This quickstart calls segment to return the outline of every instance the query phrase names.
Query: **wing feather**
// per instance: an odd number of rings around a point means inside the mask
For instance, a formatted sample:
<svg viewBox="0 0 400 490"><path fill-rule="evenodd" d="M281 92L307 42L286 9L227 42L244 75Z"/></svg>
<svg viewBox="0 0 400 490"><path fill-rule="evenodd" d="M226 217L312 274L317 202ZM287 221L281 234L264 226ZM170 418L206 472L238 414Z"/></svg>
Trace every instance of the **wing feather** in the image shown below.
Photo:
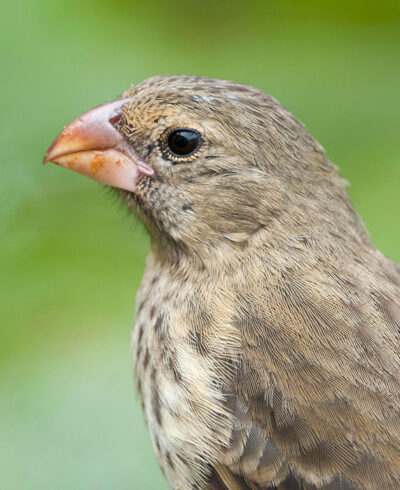
<svg viewBox="0 0 400 490"><path fill-rule="evenodd" d="M328 489L400 489L400 275L397 266L391 268L388 260L380 258L382 267L392 272L377 276L378 264L367 263L342 269L333 267L309 271L305 274L304 269L287 271L272 285L270 277L267 290L252 291L251 297L238 295L235 323L243 339L243 352L235 383L228 395L230 406L235 418L230 444L221 460L222 466L218 473L228 488L235 488L230 478L243 474L245 484L236 488Z"/></svg>

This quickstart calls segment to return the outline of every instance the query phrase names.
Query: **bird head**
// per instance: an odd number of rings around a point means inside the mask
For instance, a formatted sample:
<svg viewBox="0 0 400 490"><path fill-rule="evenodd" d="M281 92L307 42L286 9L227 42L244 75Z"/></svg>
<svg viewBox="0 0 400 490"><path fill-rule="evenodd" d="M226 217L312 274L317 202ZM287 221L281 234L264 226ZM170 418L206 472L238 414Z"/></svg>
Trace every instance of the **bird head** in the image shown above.
<svg viewBox="0 0 400 490"><path fill-rule="evenodd" d="M326 221L329 227L345 209L336 202L346 200L343 181L323 154L321 147L298 120L272 97L254 88L227 81L187 76L153 77L125 92L117 100L97 107L79 117L64 129L46 153L44 162L51 161L86 175L102 183L116 188L130 208L137 213L151 234L154 244L162 252L171 251L199 257L237 247L247 247L256 236L263 234L262 242L288 238L288 233L300 235L309 234L311 228Z"/></svg>

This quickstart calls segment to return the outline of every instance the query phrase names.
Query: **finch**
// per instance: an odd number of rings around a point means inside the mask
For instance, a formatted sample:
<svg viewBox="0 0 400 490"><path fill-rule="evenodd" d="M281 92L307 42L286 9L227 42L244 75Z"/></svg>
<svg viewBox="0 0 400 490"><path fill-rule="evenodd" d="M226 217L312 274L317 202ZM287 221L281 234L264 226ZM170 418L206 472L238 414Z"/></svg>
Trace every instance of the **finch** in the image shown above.
<svg viewBox="0 0 400 490"><path fill-rule="evenodd" d="M117 189L128 208L139 216L150 235L152 244L137 299L137 310L133 336L133 353L136 382L154 450L170 487L181 490L329 489L354 490L400 489L400 267L375 249L347 194L345 181L304 126L274 98L252 87L221 80L187 76L152 77L122 94L118 99L83 114L62 131L44 158Z"/></svg>

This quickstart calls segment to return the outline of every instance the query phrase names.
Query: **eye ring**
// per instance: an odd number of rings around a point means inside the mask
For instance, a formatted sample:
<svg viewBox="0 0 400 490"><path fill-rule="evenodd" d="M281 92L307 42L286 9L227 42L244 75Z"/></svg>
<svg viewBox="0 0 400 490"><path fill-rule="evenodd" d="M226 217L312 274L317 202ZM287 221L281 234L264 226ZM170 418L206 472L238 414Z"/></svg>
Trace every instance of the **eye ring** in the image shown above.
<svg viewBox="0 0 400 490"><path fill-rule="evenodd" d="M202 139L199 131L192 128L182 127L174 127L167 130L161 135L160 142L160 146L164 157L176 163L189 161L195 156L202 145Z"/></svg>

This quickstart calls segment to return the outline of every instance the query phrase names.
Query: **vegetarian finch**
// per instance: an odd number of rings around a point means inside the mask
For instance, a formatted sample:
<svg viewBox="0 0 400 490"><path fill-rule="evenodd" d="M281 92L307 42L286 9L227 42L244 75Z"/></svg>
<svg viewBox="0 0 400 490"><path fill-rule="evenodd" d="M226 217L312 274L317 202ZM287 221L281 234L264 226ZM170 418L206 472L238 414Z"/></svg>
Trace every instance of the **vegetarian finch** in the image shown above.
<svg viewBox="0 0 400 490"><path fill-rule="evenodd" d="M44 161L52 161L116 188L131 211L137 213L151 236L152 246L138 296L133 348L137 386L155 453L171 488L180 489L381 489L400 489L400 268L375 249L346 192L346 183L324 154L322 148L299 121L272 97L251 87L221 80L184 76L154 77L125 92L119 99L89 111L65 128L49 149Z"/></svg>

